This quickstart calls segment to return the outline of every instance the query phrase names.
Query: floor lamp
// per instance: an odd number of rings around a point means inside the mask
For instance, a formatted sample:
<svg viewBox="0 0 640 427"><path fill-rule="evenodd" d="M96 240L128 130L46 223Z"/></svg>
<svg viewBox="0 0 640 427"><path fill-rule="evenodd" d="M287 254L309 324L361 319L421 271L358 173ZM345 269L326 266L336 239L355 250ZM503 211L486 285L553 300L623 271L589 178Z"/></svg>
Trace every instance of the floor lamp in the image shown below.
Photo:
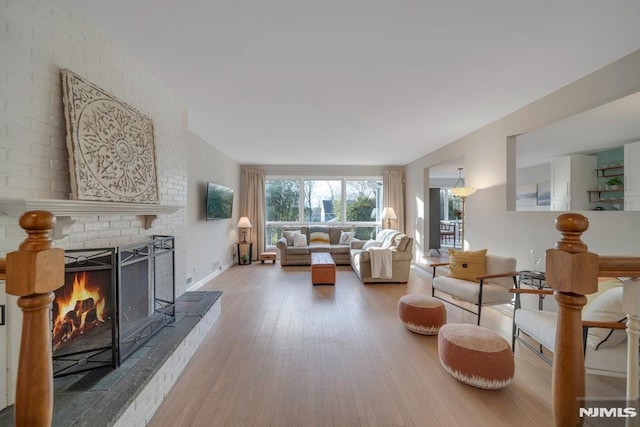
<svg viewBox="0 0 640 427"><path fill-rule="evenodd" d="M475 188L466 186L462 173L463 168L458 168L459 172L459 177L454 186L450 191L453 195L461 198L462 205L461 220L461 247L463 251L465 248L465 242L464 238L465 230L465 204L466 198L478 190Z"/></svg>

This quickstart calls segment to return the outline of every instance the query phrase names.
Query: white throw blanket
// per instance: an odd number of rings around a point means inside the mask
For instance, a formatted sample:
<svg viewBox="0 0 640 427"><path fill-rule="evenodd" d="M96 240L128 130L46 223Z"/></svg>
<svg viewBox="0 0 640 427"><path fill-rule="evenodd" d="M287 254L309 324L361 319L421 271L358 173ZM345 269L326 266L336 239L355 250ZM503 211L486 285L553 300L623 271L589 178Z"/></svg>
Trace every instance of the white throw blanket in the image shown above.
<svg viewBox="0 0 640 427"><path fill-rule="evenodd" d="M389 279L392 277L392 253L391 249L385 248L377 248L373 247L368 249L370 255L371 265L371 274L372 278Z"/></svg>

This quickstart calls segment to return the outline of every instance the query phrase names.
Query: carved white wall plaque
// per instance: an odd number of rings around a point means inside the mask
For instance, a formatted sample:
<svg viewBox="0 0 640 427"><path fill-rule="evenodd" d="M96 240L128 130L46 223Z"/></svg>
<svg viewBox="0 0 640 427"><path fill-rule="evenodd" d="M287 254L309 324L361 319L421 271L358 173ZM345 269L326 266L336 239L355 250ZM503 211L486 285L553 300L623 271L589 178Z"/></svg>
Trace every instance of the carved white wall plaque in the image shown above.
<svg viewBox="0 0 640 427"><path fill-rule="evenodd" d="M72 198L80 200L89 200L146 203L159 203L153 125L151 119L69 70L62 70L63 98L67 130L67 136L72 194Z"/></svg>

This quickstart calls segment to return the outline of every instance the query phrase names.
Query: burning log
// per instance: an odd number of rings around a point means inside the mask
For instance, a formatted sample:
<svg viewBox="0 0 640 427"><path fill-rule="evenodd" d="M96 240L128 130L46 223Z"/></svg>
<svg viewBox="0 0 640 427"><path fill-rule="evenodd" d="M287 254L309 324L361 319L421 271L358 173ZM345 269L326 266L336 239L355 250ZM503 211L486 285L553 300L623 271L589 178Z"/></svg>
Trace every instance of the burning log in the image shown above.
<svg viewBox="0 0 640 427"><path fill-rule="evenodd" d="M61 320L58 320L54 326L54 350L58 349L61 345L86 331L90 330L97 325L104 322L100 312L104 307L104 299L100 298L97 302L92 298L88 298L83 300L77 300L73 309L67 312ZM59 318L58 314L60 309L58 305L54 303L54 317Z"/></svg>

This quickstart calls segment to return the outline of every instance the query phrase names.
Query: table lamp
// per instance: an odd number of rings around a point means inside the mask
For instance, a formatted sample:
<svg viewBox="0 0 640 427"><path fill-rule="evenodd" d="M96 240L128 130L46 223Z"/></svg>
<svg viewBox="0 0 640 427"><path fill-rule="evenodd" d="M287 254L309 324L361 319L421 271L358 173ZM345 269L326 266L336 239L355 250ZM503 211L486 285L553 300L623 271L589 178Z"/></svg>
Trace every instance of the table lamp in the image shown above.
<svg viewBox="0 0 640 427"><path fill-rule="evenodd" d="M247 229L247 228L251 228L252 226L248 218L249 217L242 216L238 222L237 227L243 229L243 239L242 243L247 243L246 237Z"/></svg>
<svg viewBox="0 0 640 427"><path fill-rule="evenodd" d="M387 220L387 224L389 229L391 228L391 220L393 220L397 219L397 215L392 207L385 207L383 210L382 214L381 219L385 220L386 219Z"/></svg>

